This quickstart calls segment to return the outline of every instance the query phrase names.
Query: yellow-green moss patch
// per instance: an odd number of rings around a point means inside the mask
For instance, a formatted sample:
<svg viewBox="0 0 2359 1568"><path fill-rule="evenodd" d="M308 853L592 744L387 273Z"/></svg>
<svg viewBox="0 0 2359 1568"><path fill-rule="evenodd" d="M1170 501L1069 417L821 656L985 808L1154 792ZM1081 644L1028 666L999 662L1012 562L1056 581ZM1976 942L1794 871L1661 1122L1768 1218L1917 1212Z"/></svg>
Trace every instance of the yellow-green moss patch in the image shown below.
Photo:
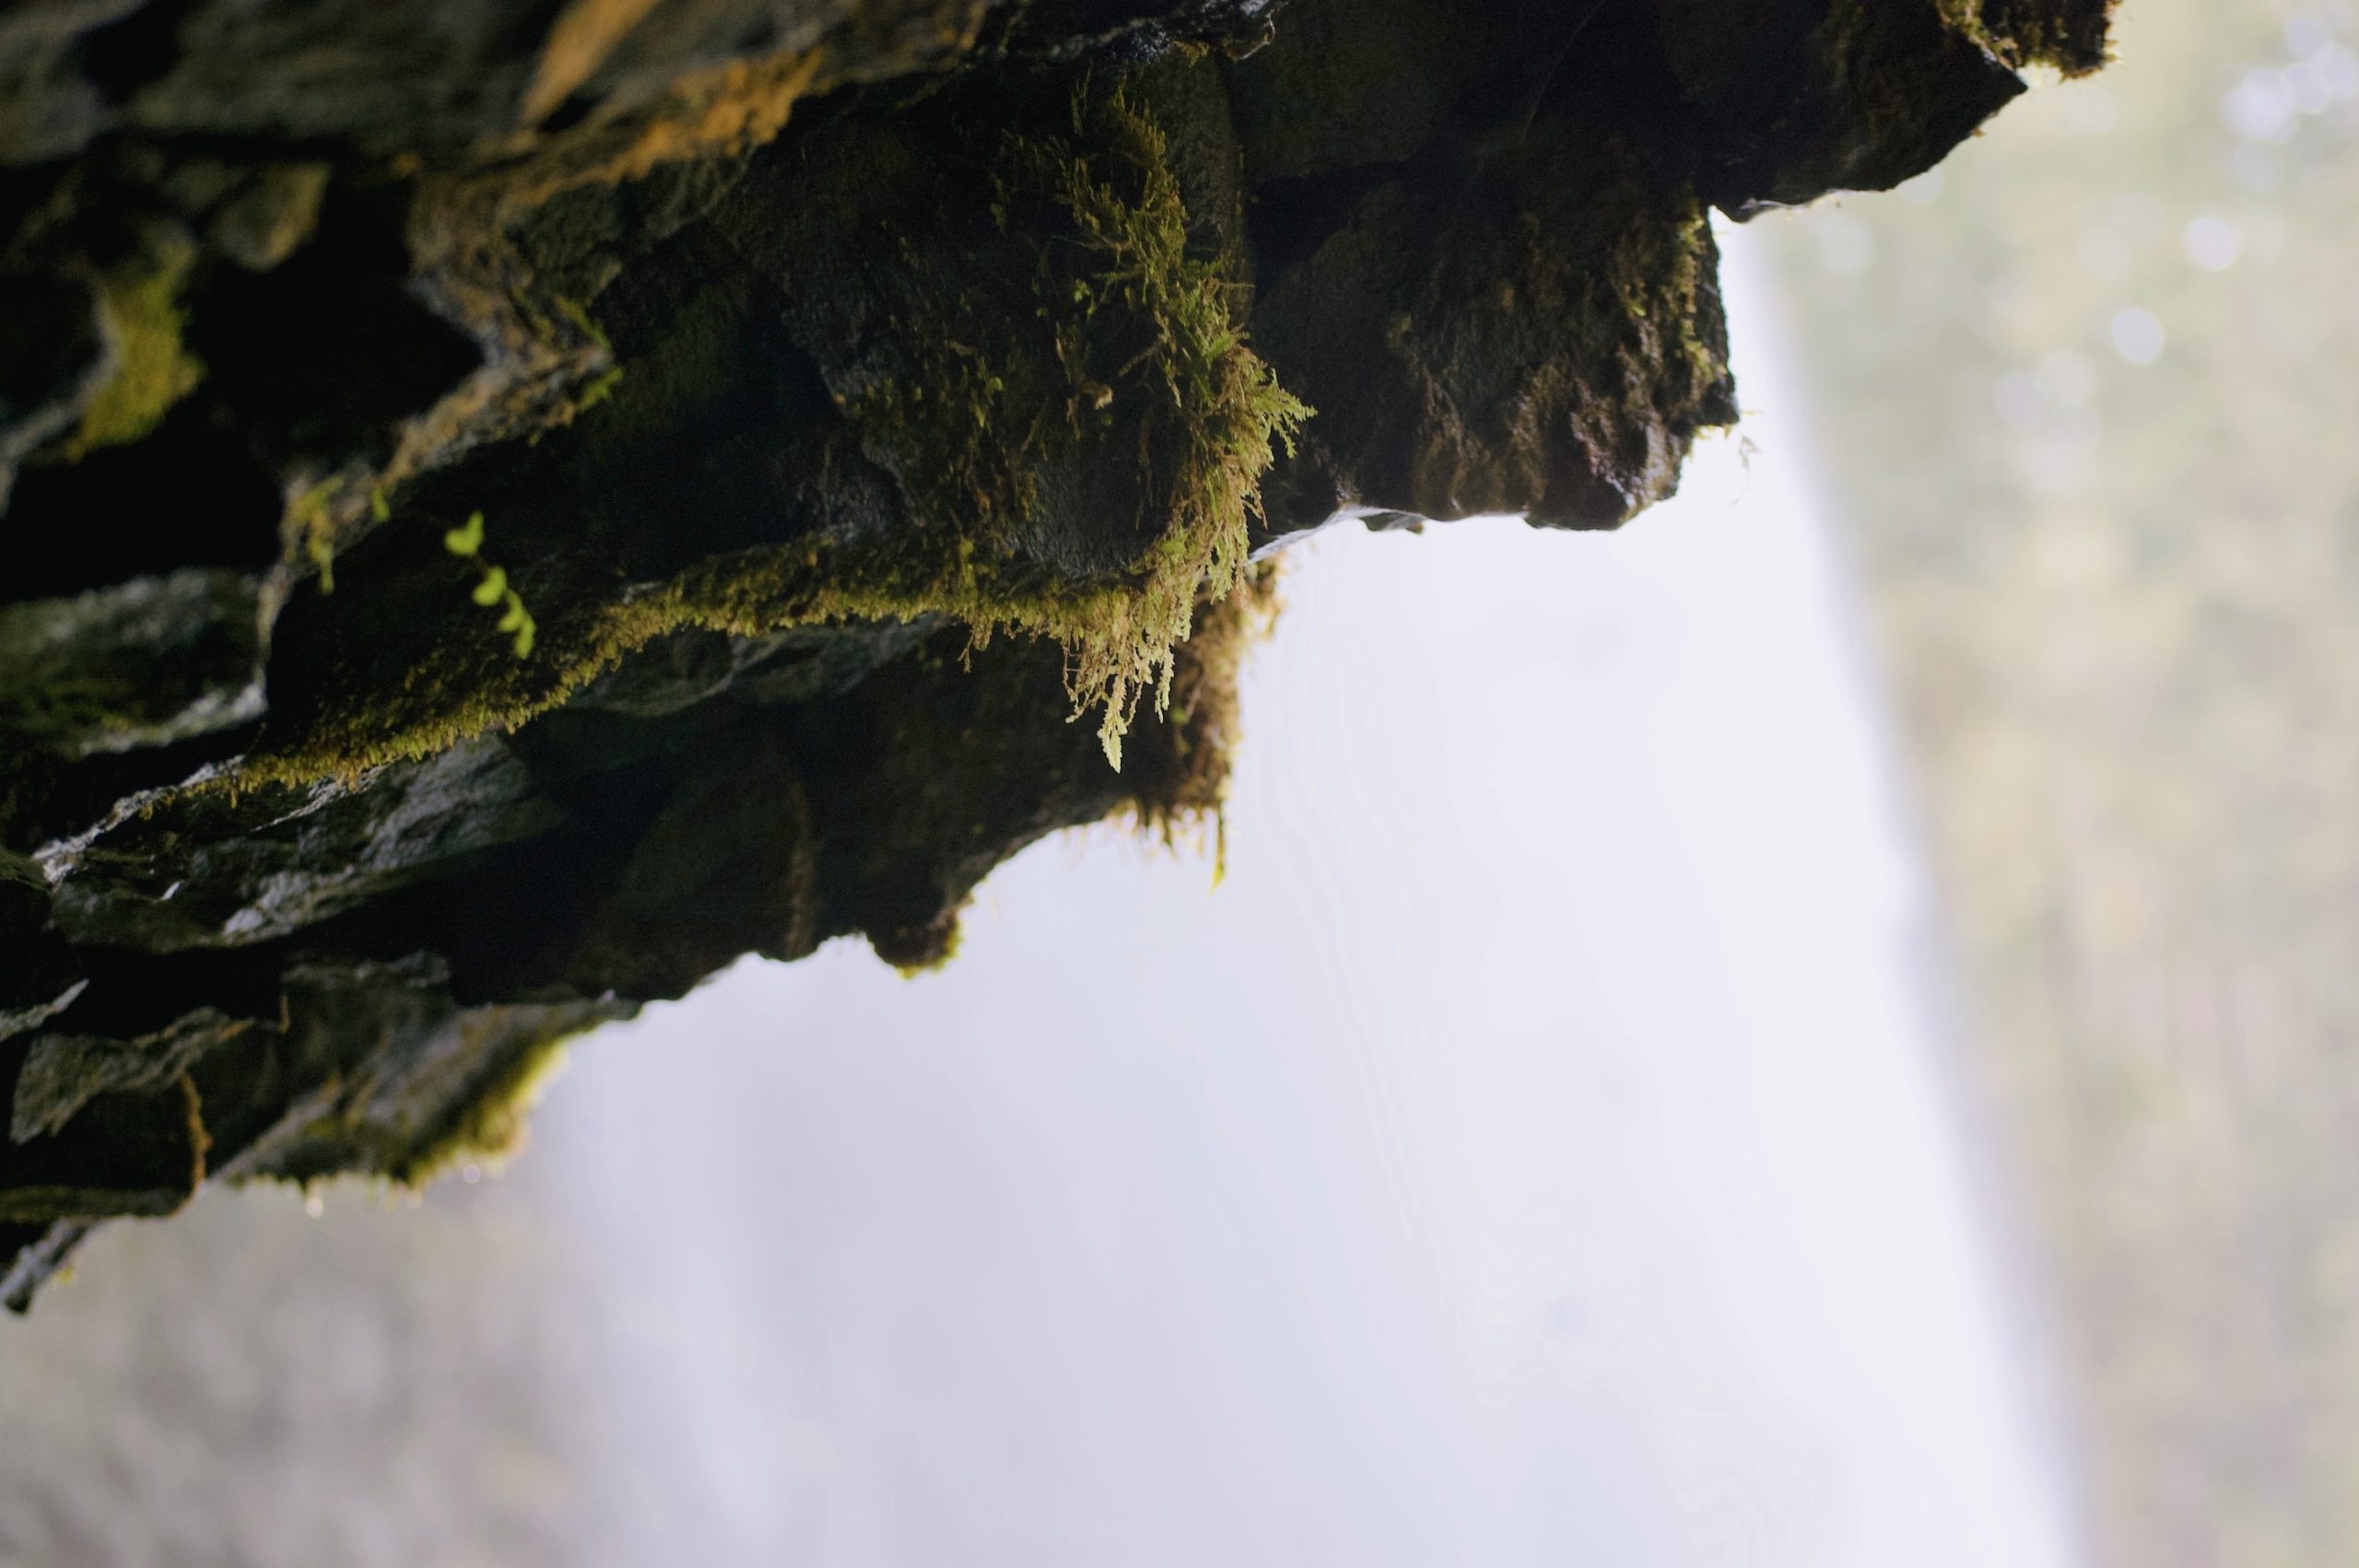
<svg viewBox="0 0 2359 1568"><path fill-rule="evenodd" d="M100 293L117 356L116 372L92 399L76 428L65 439L61 455L72 462L97 449L136 441L152 431L171 407L201 383L205 367L184 345L187 315L181 294L197 253L192 241L175 231L158 229L137 256L102 276Z"/></svg>
<svg viewBox="0 0 2359 1568"><path fill-rule="evenodd" d="M549 1082L565 1068L576 1031L567 1031L524 1041L503 1055L444 1123L411 1149L386 1174L404 1187L423 1188L454 1168L472 1164L495 1168L523 1149L530 1117Z"/></svg>
<svg viewBox="0 0 2359 1568"><path fill-rule="evenodd" d="M1185 637L1200 594L1224 598L1238 585L1262 473L1310 413L1247 345L1235 310L1238 287L1218 261L1191 252L1189 216L1159 129L1121 93L1074 98L1067 134L1003 138L992 205L1000 227L1040 236L1028 297L978 322L970 298L945 282L913 329L931 348L918 384L880 386L851 401L855 419L891 426L914 438L921 503L958 534L964 560L1003 558L1046 510L1041 480L1113 430L1136 442L1134 481L1144 547L1127 568L1096 588L996 595L963 571L944 606L985 635L1002 627L1052 637L1067 649L1076 708L1103 705L1101 737L1114 760L1135 702L1147 691L1168 703L1172 648Z"/></svg>
<svg viewBox="0 0 2359 1568"><path fill-rule="evenodd" d="M1005 138L998 158L993 207L1012 233L1039 236L1027 310L986 312L988 330L954 327L961 295L946 279L933 296L939 314L900 324L921 345L921 383L878 387L847 402L851 416L899 440L921 524L885 543L802 542L704 561L663 586L604 603L539 605L538 651L531 661L489 657L492 645L465 626L392 687L338 693L300 736L250 762L233 782L306 781L431 754L471 735L525 723L653 638L687 626L756 636L792 626L944 615L965 625L979 646L1002 632L1049 638L1063 647L1075 712L1102 706L1100 736L1112 761L1139 699L1170 702L1174 649L1187 637L1200 600L1224 601L1240 583L1262 473L1309 414L1247 345L1238 319L1238 287L1216 261L1190 252L1188 216L1158 129L1121 95L1075 99L1068 134ZM1074 575L1024 557L1016 544L1043 513L1040 476L1081 452L1111 451L1133 467L1122 488L1137 498L1138 551L1121 568Z"/></svg>

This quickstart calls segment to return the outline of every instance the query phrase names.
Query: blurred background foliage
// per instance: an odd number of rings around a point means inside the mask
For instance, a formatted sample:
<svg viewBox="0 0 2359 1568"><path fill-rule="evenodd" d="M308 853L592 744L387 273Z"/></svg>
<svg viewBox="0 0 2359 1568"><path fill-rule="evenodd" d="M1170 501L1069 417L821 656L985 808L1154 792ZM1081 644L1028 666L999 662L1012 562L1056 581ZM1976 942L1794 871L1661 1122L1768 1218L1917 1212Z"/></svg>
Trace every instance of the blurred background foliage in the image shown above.
<svg viewBox="0 0 2359 1568"><path fill-rule="evenodd" d="M2034 1274L2048 1299L2091 1547L2104 1564L2261 1568L2359 1560L2359 21L2347 3L2130 0L2120 13L2117 64L2095 79L2043 87L1902 192L1763 219L1815 424L1821 469L1859 574L1960 968L1967 1065L2010 1201L2032 1219Z"/></svg>

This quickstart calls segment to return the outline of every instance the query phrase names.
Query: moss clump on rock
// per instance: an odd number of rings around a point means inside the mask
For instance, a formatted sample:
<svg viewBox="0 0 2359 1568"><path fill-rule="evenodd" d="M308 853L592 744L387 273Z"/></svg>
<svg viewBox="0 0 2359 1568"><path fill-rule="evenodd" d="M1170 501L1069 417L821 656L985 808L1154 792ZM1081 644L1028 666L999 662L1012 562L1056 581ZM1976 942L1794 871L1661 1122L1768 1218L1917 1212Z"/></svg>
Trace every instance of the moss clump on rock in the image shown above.
<svg viewBox="0 0 2359 1568"><path fill-rule="evenodd" d="M754 637L798 626L944 615L966 626L977 647L1003 633L1046 638L1063 647L1075 713L1101 705L1100 739L1113 762L1139 699L1153 691L1158 711L1170 700L1174 653L1202 600L1225 600L1241 582L1262 474L1310 414L1245 342L1237 285L1219 260L1191 247L1189 216L1157 127L1120 92L1074 98L1068 133L1003 137L992 194L997 222L1027 240L1034 265L1020 286L1028 308L976 312L954 278L936 279L924 296L933 309L900 323L927 374L849 396L846 413L895 441L923 525L886 541L816 538L707 559L661 586L604 601L557 603L538 611L539 637L531 659L467 632L386 687L339 691L298 738L252 758L225 783L304 782L432 754L475 733L511 730L561 702L626 654L662 635L693 627ZM1074 572L1025 555L1026 540L1055 509L1100 504L1111 496L1136 509L1119 565Z"/></svg>
<svg viewBox="0 0 2359 1568"><path fill-rule="evenodd" d="M66 461L76 461L94 450L135 442L154 430L170 408L203 380L204 366L185 346L186 310L181 296L197 254L194 244L178 232L158 228L147 234L136 255L102 275L100 294L115 352L116 370L91 399L79 423L59 450Z"/></svg>
<svg viewBox="0 0 2359 1568"><path fill-rule="evenodd" d="M920 339L933 345L921 383L880 385L852 400L853 417L914 432L919 499L958 540L957 557L922 608L946 610L985 637L1001 628L1052 638L1067 649L1076 708L1103 705L1101 738L1113 759L1139 696L1152 689L1159 709L1169 702L1173 646L1185 638L1199 596L1225 599L1239 583L1264 471L1312 411L1285 390L1244 340L1234 282L1220 259L1199 254L1161 131L1121 92L1097 99L1075 95L1068 135L1004 137L992 207L998 227L1039 236L1037 265L1015 308L978 322L969 297L946 283L932 292ZM1059 485L1096 499L1092 468L1113 471L1109 489L1130 498L1142 547L1124 568L1074 583L1015 566L1016 546L1069 497L1045 493Z"/></svg>
<svg viewBox="0 0 2359 1568"><path fill-rule="evenodd" d="M1247 656L1271 633L1281 606L1278 563L1267 561L1250 566L1236 591L1201 610L1184 657L1176 661L1169 691L1168 744L1156 748L1125 774L1131 795L1119 818L1170 848L1201 844L1203 827L1213 829L1215 883L1225 875L1226 860L1226 806L1233 755L1241 737L1239 695L1242 668Z"/></svg>
<svg viewBox="0 0 2359 1568"><path fill-rule="evenodd" d="M503 1053L493 1053L486 1070L447 1110L444 1118L388 1161L385 1176L402 1187L421 1189L450 1172L469 1164L497 1167L522 1152L527 1140L529 1117L551 1081L562 1071L568 1061L570 1043L581 1031L578 1028L523 1034Z"/></svg>

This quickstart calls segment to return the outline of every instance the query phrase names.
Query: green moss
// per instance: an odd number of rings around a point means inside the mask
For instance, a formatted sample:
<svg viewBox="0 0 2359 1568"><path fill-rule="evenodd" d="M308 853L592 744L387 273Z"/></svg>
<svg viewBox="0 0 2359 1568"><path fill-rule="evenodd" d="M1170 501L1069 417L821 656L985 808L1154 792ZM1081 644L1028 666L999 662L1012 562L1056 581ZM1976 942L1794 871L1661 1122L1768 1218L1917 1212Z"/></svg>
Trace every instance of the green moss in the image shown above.
<svg viewBox="0 0 2359 1568"><path fill-rule="evenodd" d="M575 399L574 411L577 415L596 407L611 396L623 379L624 371L620 367L613 367L595 377L584 385Z"/></svg>
<svg viewBox="0 0 2359 1568"><path fill-rule="evenodd" d="M1003 138L991 210L1002 229L1040 237L1027 295L979 321L969 296L945 280L926 298L917 341L933 346L916 382L881 385L851 402L853 417L910 436L920 500L960 538L959 569L941 582L945 608L986 636L1001 628L1052 637L1067 649L1076 709L1102 704L1101 739L1119 766L1121 739L1143 694L1168 704L1173 649L1185 636L1200 593L1222 599L1238 585L1262 472L1310 413L1247 346L1234 308L1238 287L1218 261L1191 252L1189 216L1159 129L1120 92L1100 99L1076 94L1067 135ZM1136 445L1134 485L1144 546L1125 570L1077 589L1050 584L1027 593L990 569L1044 513L1041 477L1097 458L1114 433Z"/></svg>
<svg viewBox="0 0 2359 1568"><path fill-rule="evenodd" d="M1663 393L1675 400L1700 404L1728 378L1727 356L1718 304L1718 252L1707 210L1695 201L1686 216L1671 225L1631 223L1614 243L1602 270L1610 286L1614 314L1643 345L1649 361L1665 367Z"/></svg>
<svg viewBox="0 0 2359 1568"><path fill-rule="evenodd" d="M321 592L333 595L335 587L334 571L335 527L332 506L341 483L333 477L310 486L288 505L284 536L296 541L317 570ZM372 512L384 504L382 491L372 487L370 495Z"/></svg>
<svg viewBox="0 0 2359 1568"><path fill-rule="evenodd" d="M197 253L192 242L180 234L160 232L151 237L137 257L104 275L101 284L102 299L113 330L118 359L116 372L92 400L76 429L65 439L61 455L74 462L93 450L136 441L151 432L173 405L194 390L203 379L204 366L184 347L186 312L180 297Z"/></svg>
<svg viewBox="0 0 2359 1568"><path fill-rule="evenodd" d="M530 1116L547 1085L566 1065L574 1032L557 1032L544 1037L527 1038L499 1057L445 1122L431 1130L390 1164L385 1174L404 1187L421 1188L453 1169L469 1164L497 1167L523 1148Z"/></svg>
<svg viewBox="0 0 2359 1568"><path fill-rule="evenodd" d="M1191 842L1201 845L1204 827L1212 828L1215 885L1225 875L1226 841L1225 810L1232 755L1240 733L1238 690L1243 661L1272 628L1280 608L1279 564L1272 560L1250 568L1237 593L1204 607L1176 666L1168 715L1168 745L1154 749L1144 764L1125 775L1131 796L1121 815L1141 834L1176 850Z"/></svg>
<svg viewBox="0 0 2359 1568"><path fill-rule="evenodd" d="M562 295L552 295L551 299L552 306L581 333L611 355L613 348L611 339L601 324L576 300Z"/></svg>
<svg viewBox="0 0 2359 1568"><path fill-rule="evenodd" d="M1069 647L1108 626L1138 624L1131 591L1120 585L1077 586L1050 579L1020 584L963 547L947 562L916 549L896 556L874 550L814 543L757 549L701 563L657 591L551 616L541 633L541 657L518 661L508 644L463 634L434 661L409 670L393 689L367 694L323 715L301 743L280 753L254 756L217 788L352 777L384 763L431 755L477 733L511 729L557 705L632 650L666 633L692 628L757 636L793 626L946 615L968 626L980 645L1000 631L1050 637Z"/></svg>
<svg viewBox="0 0 2359 1568"><path fill-rule="evenodd" d="M1114 763L1136 703L1152 691L1159 709L1170 700L1174 657L1201 600L1223 601L1240 584L1262 474L1309 414L1247 345L1237 319L1238 288L1216 262L1190 253L1187 214L1156 128L1119 94L1074 101L1069 135L1005 138L997 161L993 210L1010 233L1035 237L1037 264L1020 285L1030 309L966 313L958 287L943 278L927 297L934 308L903 323L925 367L922 378L849 399L848 413L898 440L925 523L886 544L797 543L704 561L659 589L613 602L542 606L538 658L517 661L466 631L390 688L347 692L280 752L252 758L230 783L299 782L432 754L477 732L511 729L556 705L638 646L688 626L753 636L799 626L945 614L967 626L978 646L1003 633L1048 638L1063 646L1076 712L1102 705L1101 740ZM1128 464L1142 546L1121 569L1074 576L1020 557L1015 543L1043 514L1041 474L1112 449Z"/></svg>
<svg viewBox="0 0 2359 1568"><path fill-rule="evenodd" d="M456 1078L438 1082L435 1070L413 1064L404 1081L349 1083L350 1092L293 1132L272 1133L275 1148L259 1165L231 1178L240 1181L288 1181L311 1191L315 1183L339 1176L361 1176L409 1189L424 1188L456 1167L471 1164L496 1167L522 1148L531 1114L547 1085L565 1064L573 1041L616 1015L611 1007L573 1004L552 1009L488 1007L464 1013L453 1024L459 1034L447 1053L460 1065Z"/></svg>
<svg viewBox="0 0 2359 1568"><path fill-rule="evenodd" d="M889 960L903 980L913 980L945 970L956 956L963 939L962 911L953 913L936 946L918 956L904 955L899 959Z"/></svg>

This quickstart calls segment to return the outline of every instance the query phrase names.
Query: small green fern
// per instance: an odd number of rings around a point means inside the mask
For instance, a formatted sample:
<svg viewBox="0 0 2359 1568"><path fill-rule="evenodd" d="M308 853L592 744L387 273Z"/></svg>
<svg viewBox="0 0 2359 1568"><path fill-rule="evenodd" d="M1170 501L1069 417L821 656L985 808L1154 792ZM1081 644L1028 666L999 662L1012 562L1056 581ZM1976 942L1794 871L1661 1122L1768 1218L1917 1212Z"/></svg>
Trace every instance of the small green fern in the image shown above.
<svg viewBox="0 0 2359 1568"><path fill-rule="evenodd" d="M462 527L448 531L444 536L444 545L451 554L475 562L482 576L470 595L477 605L489 608L505 605L498 629L512 634L515 655L520 659L530 656L537 632L535 622L517 592L510 584L504 568L481 558L486 522L481 511L475 511Z"/></svg>

